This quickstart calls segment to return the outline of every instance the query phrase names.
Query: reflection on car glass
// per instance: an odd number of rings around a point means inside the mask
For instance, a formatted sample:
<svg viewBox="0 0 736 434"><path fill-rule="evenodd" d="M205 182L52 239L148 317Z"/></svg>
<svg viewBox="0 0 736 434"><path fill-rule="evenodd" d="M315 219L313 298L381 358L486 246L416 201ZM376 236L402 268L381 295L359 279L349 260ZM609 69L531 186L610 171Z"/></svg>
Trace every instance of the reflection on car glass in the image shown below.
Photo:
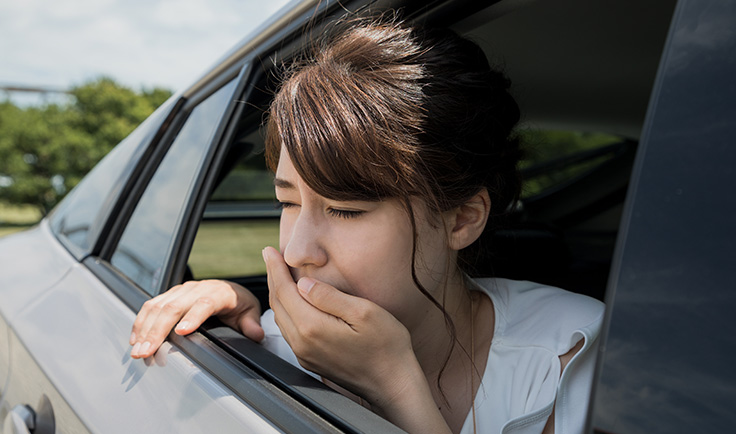
<svg viewBox="0 0 736 434"><path fill-rule="evenodd" d="M216 92L195 108L192 112L174 141L142 197L128 224L111 261L115 266L150 294L155 294L160 283L160 273L168 258L168 253L183 211L183 205L192 189L193 184L214 133L226 107L231 98L235 85L233 81Z"/></svg>

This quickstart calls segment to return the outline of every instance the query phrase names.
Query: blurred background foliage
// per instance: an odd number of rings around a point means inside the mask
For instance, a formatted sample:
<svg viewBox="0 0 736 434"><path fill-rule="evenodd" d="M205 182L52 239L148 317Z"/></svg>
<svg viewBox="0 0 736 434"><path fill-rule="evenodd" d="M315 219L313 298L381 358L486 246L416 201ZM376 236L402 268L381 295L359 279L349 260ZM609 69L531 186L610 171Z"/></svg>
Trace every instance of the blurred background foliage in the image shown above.
<svg viewBox="0 0 736 434"><path fill-rule="evenodd" d="M145 119L162 103L171 96L171 91L158 88L136 91L121 85L109 78L102 77L71 89L69 103L58 103L36 106L20 107L7 99L0 103L0 223L27 223L27 219L37 219L49 212L82 178L98 161Z"/></svg>
<svg viewBox="0 0 736 434"><path fill-rule="evenodd" d="M606 147L622 143L623 138L610 134L595 132L556 130L545 130L526 127L518 131L525 155L519 165L524 178L522 197L528 198L570 181L612 158L614 153L598 153L593 151L602 150ZM585 153L591 156L584 158L575 158Z"/></svg>

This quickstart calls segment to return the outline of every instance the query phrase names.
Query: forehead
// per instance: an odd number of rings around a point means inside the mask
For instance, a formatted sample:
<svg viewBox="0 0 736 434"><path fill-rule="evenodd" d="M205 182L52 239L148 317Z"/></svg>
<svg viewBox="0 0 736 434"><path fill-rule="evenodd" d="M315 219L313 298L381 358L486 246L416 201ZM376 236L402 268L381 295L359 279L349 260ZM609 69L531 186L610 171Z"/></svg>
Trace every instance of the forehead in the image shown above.
<svg viewBox="0 0 736 434"><path fill-rule="evenodd" d="M275 174L276 178L291 181L289 182L295 183L299 176L286 150L282 147L279 158Z"/></svg>

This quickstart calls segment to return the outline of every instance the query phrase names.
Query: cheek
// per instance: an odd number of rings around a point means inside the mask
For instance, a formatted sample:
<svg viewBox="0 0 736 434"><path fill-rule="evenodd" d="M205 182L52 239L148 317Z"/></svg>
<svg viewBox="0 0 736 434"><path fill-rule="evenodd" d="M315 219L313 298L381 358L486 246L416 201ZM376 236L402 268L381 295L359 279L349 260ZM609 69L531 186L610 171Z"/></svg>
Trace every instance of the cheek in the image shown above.
<svg viewBox="0 0 736 434"><path fill-rule="evenodd" d="M330 258L351 291L356 295L370 300L391 311L390 305L395 304L402 294L413 288L411 277L411 261L412 239L402 227L395 221L379 222L373 227L357 230L345 231L334 243Z"/></svg>

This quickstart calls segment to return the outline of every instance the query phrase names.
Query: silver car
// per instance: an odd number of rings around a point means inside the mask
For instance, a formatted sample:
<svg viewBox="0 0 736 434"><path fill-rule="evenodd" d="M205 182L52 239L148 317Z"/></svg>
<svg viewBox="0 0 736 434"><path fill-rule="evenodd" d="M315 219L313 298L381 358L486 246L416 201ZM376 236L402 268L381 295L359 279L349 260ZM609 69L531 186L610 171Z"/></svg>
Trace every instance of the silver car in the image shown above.
<svg viewBox="0 0 736 434"><path fill-rule="evenodd" d="M2 433L115 432L393 432L399 429L213 319L187 338L172 334L153 358L133 361L128 343L133 320L142 303L183 280L224 277L249 287L267 308L267 287L260 252L264 245L276 245L279 212L274 206L272 179L263 162L261 124L275 84L274 74L330 23L349 11L402 8L405 18L428 25L449 27L478 41L493 62L504 65L524 114L522 135L529 144L524 197L518 206L514 225L494 234L498 252L491 269L478 272L538 281L593 295L607 303L607 319L587 430L599 432L727 432L736 425L735 296L733 277L736 201L733 191L736 162L736 3L722 0L438 0L425 2L409 0L294 1L243 40L197 82L175 95L103 159L48 217L28 231L0 239L0 420Z"/></svg>

